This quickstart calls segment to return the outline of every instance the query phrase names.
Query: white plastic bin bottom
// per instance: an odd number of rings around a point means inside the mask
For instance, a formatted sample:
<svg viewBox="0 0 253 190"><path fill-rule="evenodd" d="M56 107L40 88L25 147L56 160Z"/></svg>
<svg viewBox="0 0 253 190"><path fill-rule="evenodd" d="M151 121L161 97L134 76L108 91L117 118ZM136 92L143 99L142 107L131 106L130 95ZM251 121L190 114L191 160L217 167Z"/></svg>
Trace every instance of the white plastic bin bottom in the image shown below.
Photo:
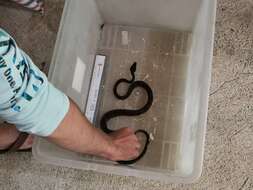
<svg viewBox="0 0 253 190"><path fill-rule="evenodd" d="M180 158L180 152L181 132L183 120L186 76L189 59L189 53L191 41L191 32L160 30L147 28L112 25L105 25L103 29L98 52L107 56L105 70L104 83L100 97L101 99L97 121L97 125L99 128L99 122L103 114L108 111L114 109L140 109L146 102L146 95L144 90L140 89L136 89L128 99L123 101L117 99L113 94L113 87L116 81L121 78L131 79L130 68L133 63L137 62L136 80L140 80L144 81L150 85L153 91L154 97L153 105L148 112L140 116L132 117L119 117L111 120L108 124L111 129L117 129L123 127L131 127L136 130L143 129L150 133L152 140L145 157L134 165L136 167L172 170L173 171L177 170ZM121 85L120 90L123 95L126 91L128 85Z"/></svg>

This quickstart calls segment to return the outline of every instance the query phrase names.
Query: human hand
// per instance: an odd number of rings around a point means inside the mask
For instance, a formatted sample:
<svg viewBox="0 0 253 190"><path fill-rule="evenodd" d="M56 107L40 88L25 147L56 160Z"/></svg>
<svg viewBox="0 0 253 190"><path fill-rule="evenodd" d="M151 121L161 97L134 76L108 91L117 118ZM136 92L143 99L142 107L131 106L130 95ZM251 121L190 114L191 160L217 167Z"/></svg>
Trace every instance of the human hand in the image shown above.
<svg viewBox="0 0 253 190"><path fill-rule="evenodd" d="M134 129L128 128L122 128L108 135L111 139L111 146L109 155L108 159L115 161L122 160L128 160L136 158L139 154L139 150L141 146L138 139L133 130Z"/></svg>

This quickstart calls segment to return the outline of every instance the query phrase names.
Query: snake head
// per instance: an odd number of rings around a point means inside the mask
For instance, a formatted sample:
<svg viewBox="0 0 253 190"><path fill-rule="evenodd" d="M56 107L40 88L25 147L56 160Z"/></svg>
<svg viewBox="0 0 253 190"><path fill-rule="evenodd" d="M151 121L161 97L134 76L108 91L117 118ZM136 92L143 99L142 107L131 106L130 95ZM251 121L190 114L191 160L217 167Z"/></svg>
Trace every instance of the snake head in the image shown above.
<svg viewBox="0 0 253 190"><path fill-rule="evenodd" d="M131 73L135 73L137 68L137 62L134 62L130 69Z"/></svg>

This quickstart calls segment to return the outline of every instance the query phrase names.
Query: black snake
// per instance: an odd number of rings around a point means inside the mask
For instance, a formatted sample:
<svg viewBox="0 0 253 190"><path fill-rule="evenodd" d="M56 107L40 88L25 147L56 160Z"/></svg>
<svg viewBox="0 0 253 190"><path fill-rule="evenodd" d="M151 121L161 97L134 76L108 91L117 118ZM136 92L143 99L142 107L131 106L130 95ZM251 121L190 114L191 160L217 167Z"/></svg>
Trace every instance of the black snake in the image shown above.
<svg viewBox="0 0 253 190"><path fill-rule="evenodd" d="M114 132L114 130L109 129L107 125L107 122L113 118L121 116L137 116L145 113L149 110L152 105L153 101L153 94L152 90L149 86L148 84L143 81L135 81L135 75L137 64L138 63L134 62L130 69L131 74L133 79L129 80L123 78L118 80L115 84L113 88L113 92L116 97L121 100L125 100L126 99L130 96L134 89L139 87L144 89L146 92L148 97L147 100L146 104L141 108L136 110L124 109L118 109L112 110L108 112L103 115L100 122L101 128L104 132L108 134L109 133ZM148 146L150 142L150 138L149 133L144 130L139 129L135 133L135 134L140 133L144 134L146 138L146 141L143 150L140 155L136 158L132 160L122 161L116 161L120 164L127 165L133 164L140 160L145 154L147 150ZM119 84L124 83L130 84L128 89L125 95L122 95L118 94L117 89L119 85Z"/></svg>

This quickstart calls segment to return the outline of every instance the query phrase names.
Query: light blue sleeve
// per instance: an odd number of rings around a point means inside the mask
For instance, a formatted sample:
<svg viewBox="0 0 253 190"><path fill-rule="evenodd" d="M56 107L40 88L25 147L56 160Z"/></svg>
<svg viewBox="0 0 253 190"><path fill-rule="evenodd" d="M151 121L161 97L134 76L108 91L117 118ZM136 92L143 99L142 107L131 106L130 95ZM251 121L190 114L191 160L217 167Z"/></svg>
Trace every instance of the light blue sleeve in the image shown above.
<svg viewBox="0 0 253 190"><path fill-rule="evenodd" d="M35 66L30 58L19 48L13 38L0 28L0 118L10 123L15 124L18 130L41 136L49 136L59 125L68 111L69 107L69 100L67 96L49 83L46 76Z"/></svg>

